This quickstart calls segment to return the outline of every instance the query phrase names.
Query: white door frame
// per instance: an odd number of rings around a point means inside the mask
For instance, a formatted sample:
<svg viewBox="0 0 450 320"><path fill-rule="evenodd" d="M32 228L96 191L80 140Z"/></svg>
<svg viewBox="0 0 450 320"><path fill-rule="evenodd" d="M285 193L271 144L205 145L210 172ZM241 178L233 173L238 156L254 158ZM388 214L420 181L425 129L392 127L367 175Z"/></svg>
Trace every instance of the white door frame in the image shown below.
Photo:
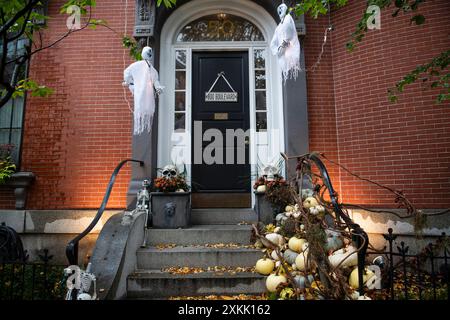
<svg viewBox="0 0 450 320"><path fill-rule="evenodd" d="M261 162L265 164L279 158L279 154L284 151L284 125L281 72L274 56L270 54L269 44L276 27L275 21L266 10L253 1L231 0L194 0L181 6L166 20L161 33L160 72L160 81L166 88L159 100L157 163L158 168L175 162L179 165L186 164L188 181L190 182L191 174L191 140L192 128L191 107L192 51L247 51L249 55L249 78L250 126L251 132L250 143L250 157L252 180L256 178L257 165ZM188 42L184 43L176 42L176 37L182 28L190 22L207 15L216 13L225 13L243 17L256 25L263 34L265 41L251 42L238 41L202 42ZM267 109L267 132L256 132L254 64L253 49L266 49L266 89ZM174 132L175 80L175 52L178 49L186 50L186 120L185 132ZM254 203L254 196L252 196L252 206Z"/></svg>

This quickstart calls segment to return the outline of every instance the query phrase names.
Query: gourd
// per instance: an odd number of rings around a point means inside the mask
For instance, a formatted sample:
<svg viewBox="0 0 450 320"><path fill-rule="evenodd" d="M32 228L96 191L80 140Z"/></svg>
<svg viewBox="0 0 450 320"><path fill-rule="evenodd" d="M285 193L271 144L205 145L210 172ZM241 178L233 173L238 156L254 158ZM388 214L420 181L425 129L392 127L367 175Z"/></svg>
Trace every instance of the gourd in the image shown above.
<svg viewBox="0 0 450 320"><path fill-rule="evenodd" d="M309 196L311 197L307 197L303 202L303 206L307 209L314 207L316 207L318 204L317 200L313 197Z"/></svg>
<svg viewBox="0 0 450 320"><path fill-rule="evenodd" d="M335 231L329 230L324 231L327 233L327 241L325 245L325 249L329 251L335 251L342 248L344 245L343 241L341 238L339 233Z"/></svg>
<svg viewBox="0 0 450 320"><path fill-rule="evenodd" d="M287 281L286 277L282 275L271 274L267 277L266 282L266 287L269 292L276 292L279 285L283 283L286 283Z"/></svg>
<svg viewBox="0 0 450 320"><path fill-rule="evenodd" d="M285 244L285 240L284 237L279 234L275 233L269 233L271 234L267 234L265 237L274 244L278 246L281 246Z"/></svg>
<svg viewBox="0 0 450 320"><path fill-rule="evenodd" d="M273 250L271 253L271 258L274 260L278 261L279 259L278 255L276 251L277 250Z"/></svg>
<svg viewBox="0 0 450 320"><path fill-rule="evenodd" d="M272 260L267 258L262 258L264 259L259 259L256 264L255 269L257 272L263 275L269 275L273 270L275 266L275 264Z"/></svg>
<svg viewBox="0 0 450 320"><path fill-rule="evenodd" d="M292 250L288 249L284 252L283 256L287 263L289 263L291 265L295 263L295 259L297 258L298 254L298 253Z"/></svg>
<svg viewBox="0 0 450 320"><path fill-rule="evenodd" d="M295 284L296 283L300 289L302 289L310 287L312 285L310 284L314 282L314 278L311 274L306 277L302 275L298 275L294 277Z"/></svg>
<svg viewBox="0 0 450 320"><path fill-rule="evenodd" d="M349 284L352 288L356 289L359 288L358 273L358 267L356 267L351 273L349 277ZM368 281L372 282L374 279L371 278L376 277L374 273L366 268L365 270L365 274L363 274L363 282L366 286Z"/></svg>
<svg viewBox="0 0 450 320"><path fill-rule="evenodd" d="M288 245L289 249L298 253L302 252L303 251L302 247L305 242L306 244L306 240L304 239L300 239L296 237L291 237L289 240Z"/></svg>
<svg viewBox="0 0 450 320"><path fill-rule="evenodd" d="M266 185L259 185L256 190L257 193L265 193L266 191Z"/></svg>
<svg viewBox="0 0 450 320"><path fill-rule="evenodd" d="M299 271L305 271L307 267L308 269L309 267L308 254L308 250L306 250L298 255L295 260L295 263Z"/></svg>
<svg viewBox="0 0 450 320"><path fill-rule="evenodd" d="M181 189L177 189L176 192L185 192L185 190L180 188Z"/></svg>
<svg viewBox="0 0 450 320"><path fill-rule="evenodd" d="M312 189L303 189L301 193L302 199L305 199L309 197L312 197L314 193Z"/></svg>
<svg viewBox="0 0 450 320"><path fill-rule="evenodd" d="M285 212L291 212L295 210L295 207L290 205L287 205L285 208Z"/></svg>
<svg viewBox="0 0 450 320"><path fill-rule="evenodd" d="M329 260L330 264L334 267L336 267L339 265L342 267L356 266L358 263L356 248L350 245L345 249L341 249L334 252L333 254L329 256ZM345 257L350 256L347 258Z"/></svg>

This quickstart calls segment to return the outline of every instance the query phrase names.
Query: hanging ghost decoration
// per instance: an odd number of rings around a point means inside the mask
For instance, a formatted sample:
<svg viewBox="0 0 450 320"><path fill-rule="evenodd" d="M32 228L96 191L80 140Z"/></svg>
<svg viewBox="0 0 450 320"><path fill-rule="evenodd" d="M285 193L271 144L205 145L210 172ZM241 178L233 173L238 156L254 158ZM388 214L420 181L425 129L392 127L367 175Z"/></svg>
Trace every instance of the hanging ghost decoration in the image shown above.
<svg viewBox="0 0 450 320"><path fill-rule="evenodd" d="M285 81L289 78L293 78L296 79L300 70L300 45L297 34L295 23L291 15L287 12L288 8L283 2L277 9L281 21L277 27L274 35L271 41L270 47L272 54L278 56L278 63L280 67Z"/></svg>
<svg viewBox="0 0 450 320"><path fill-rule="evenodd" d="M141 54L143 60L135 62L124 70L124 85L128 86L134 97L134 135L138 135L145 131L150 132L155 108L155 93L158 95L162 93L164 87L160 85L157 70L152 66L151 61L153 54L152 48L148 47L144 47Z"/></svg>

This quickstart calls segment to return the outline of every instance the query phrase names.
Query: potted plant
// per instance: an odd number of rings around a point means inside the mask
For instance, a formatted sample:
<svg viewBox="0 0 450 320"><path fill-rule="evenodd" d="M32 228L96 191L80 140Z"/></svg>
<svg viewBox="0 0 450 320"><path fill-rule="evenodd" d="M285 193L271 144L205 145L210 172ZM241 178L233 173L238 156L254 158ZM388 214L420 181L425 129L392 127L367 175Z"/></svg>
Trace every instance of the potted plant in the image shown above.
<svg viewBox="0 0 450 320"><path fill-rule="evenodd" d="M153 227L158 228L165 228L169 229L189 226L190 222L191 205L190 200L190 189L186 181L185 172L180 173L175 165L167 165L161 170L161 176L154 179L153 187L154 191L151 194Z"/></svg>
<svg viewBox="0 0 450 320"><path fill-rule="evenodd" d="M266 224L272 223L277 213L284 212L285 207L292 202L291 190L286 180L282 176L275 174L272 179L266 176L262 176L258 178L253 187L254 187L256 199L256 203L255 208L258 215L258 220Z"/></svg>

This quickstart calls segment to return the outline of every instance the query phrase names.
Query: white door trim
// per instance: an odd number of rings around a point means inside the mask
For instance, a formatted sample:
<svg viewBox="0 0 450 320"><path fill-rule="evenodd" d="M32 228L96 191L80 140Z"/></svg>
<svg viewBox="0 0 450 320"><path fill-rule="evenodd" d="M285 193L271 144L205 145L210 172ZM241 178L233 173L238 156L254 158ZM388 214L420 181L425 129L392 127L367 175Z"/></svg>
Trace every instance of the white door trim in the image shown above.
<svg viewBox="0 0 450 320"><path fill-rule="evenodd" d="M191 136L191 101L192 51L245 51L249 52L250 127L253 134L250 138L251 143L250 150L251 174L255 177L258 159L264 162L274 160L284 149L284 123L281 73L275 57L271 55L268 46L276 28L276 23L270 14L263 8L253 1L231 0L194 0L183 5L173 12L164 24L161 34L160 69L160 81L166 88L159 100L157 163L158 169L172 162L174 149L181 153L183 159L189 159L187 166L188 179L190 182ZM215 13L224 13L236 15L244 18L255 24L264 35L265 41L251 42L236 41L232 42L198 42L182 43L176 42L176 37L179 32L186 24L203 16ZM267 132L255 132L256 125L255 114L254 75L253 50L262 48L266 49ZM185 49L187 54L186 79L186 130L182 133L174 133L174 125L175 55L175 49ZM260 150L265 150L262 155Z"/></svg>

